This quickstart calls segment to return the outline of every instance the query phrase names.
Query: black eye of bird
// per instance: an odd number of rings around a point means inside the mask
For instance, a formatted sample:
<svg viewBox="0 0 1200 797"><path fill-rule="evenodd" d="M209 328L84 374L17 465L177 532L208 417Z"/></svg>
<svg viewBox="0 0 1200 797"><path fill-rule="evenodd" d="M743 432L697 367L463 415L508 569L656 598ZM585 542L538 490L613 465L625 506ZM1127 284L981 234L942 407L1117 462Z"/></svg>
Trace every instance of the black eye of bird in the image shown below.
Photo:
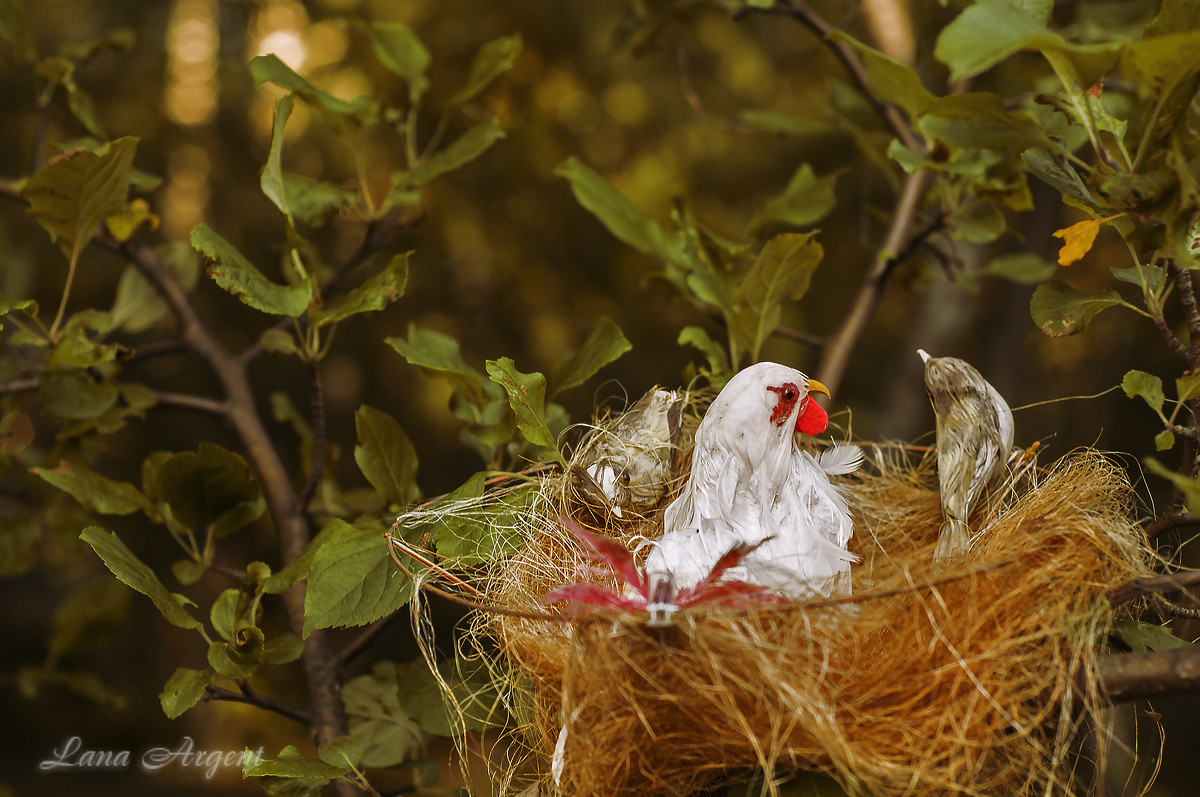
<svg viewBox="0 0 1200 797"><path fill-rule="evenodd" d="M797 393L795 389L789 387L784 390L782 395L785 401L793 401L797 398Z"/></svg>

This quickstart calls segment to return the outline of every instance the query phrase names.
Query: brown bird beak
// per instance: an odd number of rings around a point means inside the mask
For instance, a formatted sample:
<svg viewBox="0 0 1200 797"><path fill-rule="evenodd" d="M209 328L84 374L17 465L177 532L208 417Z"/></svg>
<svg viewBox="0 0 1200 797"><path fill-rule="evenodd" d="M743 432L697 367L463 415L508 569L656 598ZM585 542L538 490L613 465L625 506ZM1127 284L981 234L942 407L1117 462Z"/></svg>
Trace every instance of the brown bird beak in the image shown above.
<svg viewBox="0 0 1200 797"><path fill-rule="evenodd" d="M828 388L821 382L815 379L808 378L806 380L805 387L809 393L821 393L831 398L831 394Z"/></svg>

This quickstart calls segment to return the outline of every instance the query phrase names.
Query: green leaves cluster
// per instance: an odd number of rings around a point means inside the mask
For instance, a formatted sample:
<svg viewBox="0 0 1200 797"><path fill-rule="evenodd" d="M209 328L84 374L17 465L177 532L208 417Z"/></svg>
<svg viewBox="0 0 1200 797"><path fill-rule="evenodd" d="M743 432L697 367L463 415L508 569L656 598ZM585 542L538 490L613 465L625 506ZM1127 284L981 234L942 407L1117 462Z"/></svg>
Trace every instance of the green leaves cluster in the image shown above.
<svg viewBox="0 0 1200 797"><path fill-rule="evenodd" d="M454 415L467 424L461 435L463 442L478 451L491 469L503 469L522 455L562 462L557 439L568 423L567 413L554 400L562 391L580 385L629 349L630 345L618 327L609 319L601 318L594 326L580 348L555 365L548 377L538 372L524 373L518 370L511 359L505 357L485 362L486 375L465 360L456 339L437 331L410 326L407 338L389 337L385 341L411 364L448 383L451 388L450 406Z"/></svg>
<svg viewBox="0 0 1200 797"><path fill-rule="evenodd" d="M813 232L804 234L782 233L770 239L754 257L752 244L729 240L705 227L685 207L674 210L670 229L642 214L620 190L575 158L569 158L556 172L568 180L576 199L622 241L661 262L660 275L676 286L680 293L699 306L712 309L724 319L728 336L727 345L718 344L702 327L690 326L681 331L678 343L697 347L707 360L706 372L715 384L723 384L737 369L744 354L756 362L763 346L780 323L786 303L799 301L807 292L813 273L824 253ZM756 234L770 225L808 225L822 218L834 206L834 177L817 178L809 165L803 163L780 194L767 200L751 220L749 233Z"/></svg>

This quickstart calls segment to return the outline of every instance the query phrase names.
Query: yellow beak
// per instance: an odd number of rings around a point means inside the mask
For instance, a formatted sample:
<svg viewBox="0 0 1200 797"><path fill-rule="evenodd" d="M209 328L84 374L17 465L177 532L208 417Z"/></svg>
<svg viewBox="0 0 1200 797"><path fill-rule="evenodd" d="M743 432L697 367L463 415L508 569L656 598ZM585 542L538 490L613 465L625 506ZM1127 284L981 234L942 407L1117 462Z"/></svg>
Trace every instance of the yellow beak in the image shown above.
<svg viewBox="0 0 1200 797"><path fill-rule="evenodd" d="M821 393L831 398L831 394L828 388L822 383L816 379L808 378L806 381L806 388L810 394L813 393Z"/></svg>

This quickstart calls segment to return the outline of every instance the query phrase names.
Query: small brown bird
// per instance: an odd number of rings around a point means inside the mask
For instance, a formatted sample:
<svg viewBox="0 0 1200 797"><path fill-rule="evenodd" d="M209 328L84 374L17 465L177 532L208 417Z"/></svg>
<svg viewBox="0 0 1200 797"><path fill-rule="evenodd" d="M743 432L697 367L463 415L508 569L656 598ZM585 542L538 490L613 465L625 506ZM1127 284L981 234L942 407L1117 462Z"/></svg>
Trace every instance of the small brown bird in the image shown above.
<svg viewBox="0 0 1200 797"><path fill-rule="evenodd" d="M589 504L605 508L616 518L623 518L626 512L640 513L654 507L661 499L671 478L674 452L678 445L684 402L683 393L653 388L611 425L595 430L585 443L577 464L572 467L571 474L576 488Z"/></svg>
<svg viewBox="0 0 1200 797"><path fill-rule="evenodd" d="M971 544L967 522L970 514L991 485L1004 474L1014 438L1014 422L1011 410L1004 399L973 366L960 359L948 357L934 358L923 350L917 350L925 364L925 384L936 415L937 455L941 507L945 518L934 554L935 561L967 553Z"/></svg>

